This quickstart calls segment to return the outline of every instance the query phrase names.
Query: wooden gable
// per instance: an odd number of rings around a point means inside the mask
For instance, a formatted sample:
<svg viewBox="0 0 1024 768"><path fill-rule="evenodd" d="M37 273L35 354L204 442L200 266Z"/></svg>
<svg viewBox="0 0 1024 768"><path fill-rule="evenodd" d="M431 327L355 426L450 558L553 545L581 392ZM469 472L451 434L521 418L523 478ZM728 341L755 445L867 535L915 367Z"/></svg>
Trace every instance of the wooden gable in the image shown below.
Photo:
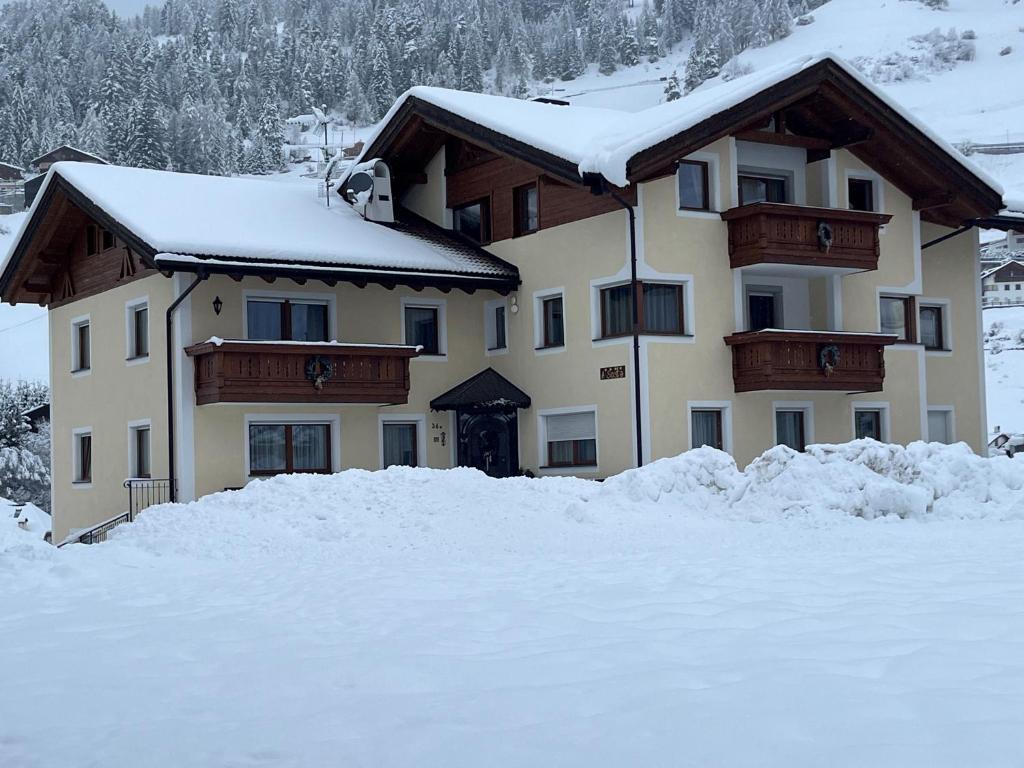
<svg viewBox="0 0 1024 768"><path fill-rule="evenodd" d="M999 268L989 276L997 283L1020 282L1024 282L1024 263L1016 261L1010 261Z"/></svg>
<svg viewBox="0 0 1024 768"><path fill-rule="evenodd" d="M104 292L121 284L157 273L152 263L137 245L133 246L111 221L101 222L93 212L86 212L84 205L71 199L70 189L56 181L45 191L45 197L35 209L32 217L0 281L3 300L12 303L37 303L52 308ZM104 228L112 235L111 247L104 247ZM89 254L87 244L90 240L96 244L94 253ZM94 227L94 235L90 237L87 230Z"/></svg>

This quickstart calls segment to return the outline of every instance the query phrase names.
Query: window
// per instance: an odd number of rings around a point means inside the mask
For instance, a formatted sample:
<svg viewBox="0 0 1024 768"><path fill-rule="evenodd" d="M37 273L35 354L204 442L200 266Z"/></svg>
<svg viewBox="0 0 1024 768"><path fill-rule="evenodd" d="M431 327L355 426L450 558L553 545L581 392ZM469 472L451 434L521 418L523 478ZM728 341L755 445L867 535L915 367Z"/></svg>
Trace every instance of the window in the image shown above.
<svg viewBox="0 0 1024 768"><path fill-rule="evenodd" d="M538 190L536 183L519 187L514 190L514 235L519 236L531 233L537 230L539 225Z"/></svg>
<svg viewBox="0 0 1024 768"><path fill-rule="evenodd" d="M543 416L546 445L546 466L553 467L597 466L596 414L593 410L575 413L553 414Z"/></svg>
<svg viewBox="0 0 1024 768"><path fill-rule="evenodd" d="M91 369L91 344L90 323L88 319L79 321L72 324L72 345L73 365L72 372L83 372Z"/></svg>
<svg viewBox="0 0 1024 768"><path fill-rule="evenodd" d="M115 243L115 239L113 233L104 229L105 230L101 230L102 235L101 240L103 250L108 250L114 247Z"/></svg>
<svg viewBox="0 0 1024 768"><path fill-rule="evenodd" d="M329 322L329 311L327 302L290 299L258 298L246 300L247 338L251 340L275 340L317 342L325 342L330 339Z"/></svg>
<svg viewBox="0 0 1024 768"><path fill-rule="evenodd" d="M382 426L383 456L383 464L385 468L393 465L418 466L417 443L417 424L413 422L385 422Z"/></svg>
<svg viewBox="0 0 1024 768"><path fill-rule="evenodd" d="M709 163L700 161L680 161L678 165L677 176L679 203L679 208L685 210L709 210Z"/></svg>
<svg viewBox="0 0 1024 768"><path fill-rule="evenodd" d="M722 409L691 409L691 448L697 448L703 446L709 446L720 450L724 450Z"/></svg>
<svg viewBox="0 0 1024 768"><path fill-rule="evenodd" d="M506 307L503 299L485 303L485 317L486 351L491 352L507 349L507 340Z"/></svg>
<svg viewBox="0 0 1024 768"><path fill-rule="evenodd" d="M89 256L96 254L99 250L98 235L98 230L96 226L90 224L86 226L86 255Z"/></svg>
<svg viewBox="0 0 1024 768"><path fill-rule="evenodd" d="M919 325L921 342L927 350L945 350L943 319L943 308L939 306L921 306L919 310Z"/></svg>
<svg viewBox="0 0 1024 768"><path fill-rule="evenodd" d="M767 289L750 289L747 294L748 316L748 322L749 330L756 331L768 328L782 328L781 316L782 299L781 290Z"/></svg>
<svg viewBox="0 0 1024 768"><path fill-rule="evenodd" d="M422 354L429 355L438 355L443 354L440 347L440 334L439 311L438 307L430 307L409 305L404 307L405 343L409 345L417 345L422 347Z"/></svg>
<svg viewBox="0 0 1024 768"><path fill-rule="evenodd" d="M249 473L253 476L286 473L329 473L331 469L330 442L330 424L249 424Z"/></svg>
<svg viewBox="0 0 1024 768"><path fill-rule="evenodd" d="M683 285L639 282L636 291L639 301L639 332L651 334L684 334ZM602 289L601 296L602 338L626 335L632 332L632 315L631 286L628 284Z"/></svg>
<svg viewBox="0 0 1024 768"><path fill-rule="evenodd" d="M913 307L914 301L912 297L896 297L882 296L880 300L880 326L882 334L889 334L897 336L898 340L907 343L914 343L916 339L913 326Z"/></svg>
<svg viewBox="0 0 1024 768"><path fill-rule="evenodd" d="M485 243L490 241L490 219L489 200L480 200L453 209L453 227L456 232L478 243Z"/></svg>
<svg viewBox="0 0 1024 768"><path fill-rule="evenodd" d="M862 211L874 211L874 185L872 180L868 179L854 178L848 179L848 207L853 210Z"/></svg>
<svg viewBox="0 0 1024 768"><path fill-rule="evenodd" d="M785 445L797 451L804 451L806 447L805 410L778 409L775 414L776 426L776 440L777 444Z"/></svg>
<svg viewBox="0 0 1024 768"><path fill-rule="evenodd" d="M128 331L129 335L128 350L129 359L143 358L149 356L149 339L148 306L145 302L128 306Z"/></svg>
<svg viewBox="0 0 1024 768"><path fill-rule="evenodd" d="M855 409L854 414L854 430L856 439L869 438L879 441L883 441L883 434L882 411L879 409Z"/></svg>
<svg viewBox="0 0 1024 768"><path fill-rule="evenodd" d="M787 189L787 181L786 177L768 176L759 176L740 174L739 179L739 201L741 205L763 202L776 203L786 203L788 198Z"/></svg>
<svg viewBox="0 0 1024 768"><path fill-rule="evenodd" d="M90 483L92 479L92 437L90 431L77 431L73 433L74 447L74 483Z"/></svg>
<svg viewBox="0 0 1024 768"><path fill-rule="evenodd" d="M542 317L542 348L548 348L564 346L563 296L559 295L546 298L541 301Z"/></svg>
<svg viewBox="0 0 1024 768"><path fill-rule="evenodd" d="M150 426L146 424L130 428L131 449L131 476L135 478L151 478Z"/></svg>
<svg viewBox="0 0 1024 768"><path fill-rule="evenodd" d="M927 413L928 431L928 440L931 442L936 442L948 444L953 442L951 418L952 414L950 410L944 409L929 409Z"/></svg>

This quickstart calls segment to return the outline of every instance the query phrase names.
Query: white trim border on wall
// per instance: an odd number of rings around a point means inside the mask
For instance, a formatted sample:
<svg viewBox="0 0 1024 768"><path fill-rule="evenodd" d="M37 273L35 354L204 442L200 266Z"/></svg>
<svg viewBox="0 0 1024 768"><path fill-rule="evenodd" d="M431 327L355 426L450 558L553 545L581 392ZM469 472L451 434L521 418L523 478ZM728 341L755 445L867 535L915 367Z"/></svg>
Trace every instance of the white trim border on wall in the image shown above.
<svg viewBox="0 0 1024 768"><path fill-rule="evenodd" d="M416 425L417 449L417 467L428 467L426 460L427 440L427 425L426 414L420 413L390 413L378 415L378 428L377 432L378 442L378 460L380 469L385 469L383 453L383 428L385 423L412 423Z"/></svg>
<svg viewBox="0 0 1024 768"><path fill-rule="evenodd" d="M722 433L723 451L732 455L733 449L732 401L687 401L687 407L686 414L687 444L691 450L698 447L693 445L692 422L692 410L720 410L722 414Z"/></svg>
<svg viewBox="0 0 1024 768"><path fill-rule="evenodd" d="M334 413L315 414L311 413L296 413L285 412L281 413L244 413L242 438L243 448L243 457L242 476L246 478L247 482L256 479L266 479L264 475L254 476L249 474L250 463L249 430L250 425L267 424L329 424L331 429L331 471L335 473L341 471L341 451L342 447L341 438L341 421L340 414Z"/></svg>

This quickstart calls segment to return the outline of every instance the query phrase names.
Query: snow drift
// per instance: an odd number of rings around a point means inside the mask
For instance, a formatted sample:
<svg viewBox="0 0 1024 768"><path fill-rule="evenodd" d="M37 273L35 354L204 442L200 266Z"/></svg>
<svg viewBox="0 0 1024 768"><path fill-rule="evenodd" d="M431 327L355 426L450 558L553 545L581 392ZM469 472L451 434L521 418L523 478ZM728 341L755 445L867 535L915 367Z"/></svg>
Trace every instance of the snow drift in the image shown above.
<svg viewBox="0 0 1024 768"><path fill-rule="evenodd" d="M965 518L1024 519L1024 471L1017 461L976 457L966 446L914 443L906 447L862 440L840 445L814 445L803 454L778 445L740 471L729 454L709 448L690 451L598 482L568 477L493 479L471 468L444 470L396 467L383 471L348 470L331 476L293 475L252 482L242 490L213 494L196 502L150 508L134 525L117 528L110 540L150 551L227 558L274 551L319 552L317 556L336 557L339 547L350 557L374 559L444 556L453 559L511 555L582 556L636 552L668 546L681 535L681 525L698 521L782 522L818 526L840 524L844 518Z"/></svg>

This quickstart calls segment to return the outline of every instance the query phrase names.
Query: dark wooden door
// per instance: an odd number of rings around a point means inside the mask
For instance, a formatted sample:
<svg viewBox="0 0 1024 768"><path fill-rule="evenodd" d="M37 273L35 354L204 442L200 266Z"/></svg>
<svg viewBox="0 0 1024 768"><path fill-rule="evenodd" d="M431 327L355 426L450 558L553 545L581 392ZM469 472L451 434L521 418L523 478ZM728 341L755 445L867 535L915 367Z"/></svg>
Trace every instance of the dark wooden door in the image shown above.
<svg viewBox="0 0 1024 768"><path fill-rule="evenodd" d="M775 296L765 294L749 294L748 301L750 330L754 331L776 327L776 317Z"/></svg>
<svg viewBox="0 0 1024 768"><path fill-rule="evenodd" d="M459 433L458 450L458 465L476 468L493 477L508 477L518 473L518 440L517 415L513 412L468 413L459 411L458 416Z"/></svg>

